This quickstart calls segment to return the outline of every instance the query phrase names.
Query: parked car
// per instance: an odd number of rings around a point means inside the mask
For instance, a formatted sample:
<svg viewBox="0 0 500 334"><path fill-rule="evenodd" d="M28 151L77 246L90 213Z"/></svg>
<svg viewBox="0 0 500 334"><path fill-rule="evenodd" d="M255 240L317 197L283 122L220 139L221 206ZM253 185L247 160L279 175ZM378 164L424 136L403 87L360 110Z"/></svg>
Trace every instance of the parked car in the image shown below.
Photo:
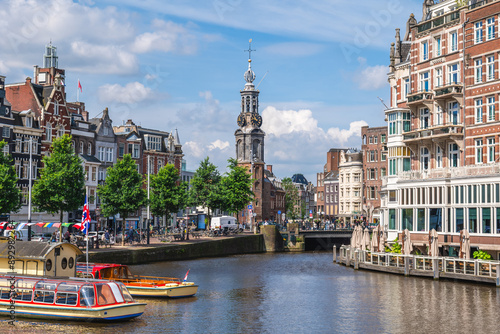
<svg viewBox="0 0 500 334"><path fill-rule="evenodd" d="M31 241L38 241L47 242L51 241L52 235L51 233L37 233L39 234L34 234L31 239Z"/></svg>

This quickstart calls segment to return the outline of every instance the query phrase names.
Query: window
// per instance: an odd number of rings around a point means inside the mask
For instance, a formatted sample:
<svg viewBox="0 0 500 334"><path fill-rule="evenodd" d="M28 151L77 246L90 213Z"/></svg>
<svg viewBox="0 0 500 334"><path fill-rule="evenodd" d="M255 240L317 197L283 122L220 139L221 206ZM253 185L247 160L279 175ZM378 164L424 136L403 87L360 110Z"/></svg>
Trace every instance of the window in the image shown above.
<svg viewBox="0 0 500 334"><path fill-rule="evenodd" d="M404 78L403 81L404 87L404 91L403 89L404 94L403 99L406 100L408 95L409 93L410 95L410 79L408 78Z"/></svg>
<svg viewBox="0 0 500 334"><path fill-rule="evenodd" d="M449 102L448 104L449 122L454 125L457 125L459 121L459 106L458 102Z"/></svg>
<svg viewBox="0 0 500 334"><path fill-rule="evenodd" d="M428 170L429 168L429 163L430 157L429 150L425 147L421 147L420 154L421 171L422 170Z"/></svg>
<svg viewBox="0 0 500 334"><path fill-rule="evenodd" d="M441 56L441 36L439 36L435 38L435 56Z"/></svg>
<svg viewBox="0 0 500 334"><path fill-rule="evenodd" d="M476 159L476 164L482 164L483 162L483 140L481 139L476 139L475 142L475 149L476 155L475 153Z"/></svg>
<svg viewBox="0 0 500 334"><path fill-rule="evenodd" d="M64 136L65 131L63 127L61 125L57 130L57 137L60 138L63 136Z"/></svg>
<svg viewBox="0 0 500 334"><path fill-rule="evenodd" d="M80 152L78 153L83 154L84 154L84 142L82 142L84 141L80 142Z"/></svg>
<svg viewBox="0 0 500 334"><path fill-rule="evenodd" d="M459 165L459 161L460 153L459 148L457 144L449 144L449 166L452 167L458 167Z"/></svg>
<svg viewBox="0 0 500 334"><path fill-rule="evenodd" d="M489 81L494 80L495 78L495 71L494 60L494 56L489 56L487 57L486 58L486 80Z"/></svg>
<svg viewBox="0 0 500 334"><path fill-rule="evenodd" d="M92 144L90 143L88 143L88 152L87 150L88 154L88 155L92 155Z"/></svg>
<svg viewBox="0 0 500 334"><path fill-rule="evenodd" d="M373 144L373 137L371 137L373 136L369 137L369 144Z"/></svg>
<svg viewBox="0 0 500 334"><path fill-rule="evenodd" d="M381 161L386 161L387 157L386 153L382 152L381 153Z"/></svg>
<svg viewBox="0 0 500 334"><path fill-rule="evenodd" d="M381 168L381 177L385 177L387 175L386 172L386 168Z"/></svg>
<svg viewBox="0 0 500 334"><path fill-rule="evenodd" d="M157 136L147 135L145 135L145 138L148 151L149 150L154 150L161 151L161 137Z"/></svg>
<svg viewBox="0 0 500 334"><path fill-rule="evenodd" d="M374 144L377 144L378 142L378 137L376 136L374 136Z"/></svg>
<svg viewBox="0 0 500 334"><path fill-rule="evenodd" d="M49 122L46 126L46 140L50 142L52 141L52 127L50 123Z"/></svg>
<svg viewBox="0 0 500 334"><path fill-rule="evenodd" d="M370 186L370 190L369 197L371 199L376 199L376 188L372 186L371 188Z"/></svg>
<svg viewBox="0 0 500 334"><path fill-rule="evenodd" d="M425 92L429 91L429 72L425 72L420 74L420 91Z"/></svg>
<svg viewBox="0 0 500 334"><path fill-rule="evenodd" d="M487 118L488 122L495 121L495 97L493 96L489 97L487 97L487 107L486 105L487 111Z"/></svg>
<svg viewBox="0 0 500 334"><path fill-rule="evenodd" d="M434 121L434 125L443 125L443 109L438 105L435 106Z"/></svg>
<svg viewBox="0 0 500 334"><path fill-rule="evenodd" d="M369 179L372 180L376 180L376 170L374 169L370 169L369 172Z"/></svg>
<svg viewBox="0 0 500 334"><path fill-rule="evenodd" d="M420 129L427 129L429 126L429 109L427 108L421 108L420 111Z"/></svg>
<svg viewBox="0 0 500 334"><path fill-rule="evenodd" d="M59 115L59 103L56 99L54 102L54 115Z"/></svg>
<svg viewBox="0 0 500 334"><path fill-rule="evenodd" d="M8 155L9 153L9 145L5 145L3 148L3 153L4 155Z"/></svg>
<svg viewBox="0 0 500 334"><path fill-rule="evenodd" d="M483 25L482 21L480 22L476 22L474 27L475 43L476 44L481 43L483 40Z"/></svg>
<svg viewBox="0 0 500 334"><path fill-rule="evenodd" d="M408 112L404 112L406 113L402 113L403 121L403 132L406 132L411 131L411 126L410 113Z"/></svg>
<svg viewBox="0 0 500 334"><path fill-rule="evenodd" d="M386 143L386 134L382 134L381 137L381 143Z"/></svg>
<svg viewBox="0 0 500 334"><path fill-rule="evenodd" d="M496 162L495 161L495 139L493 138L488 138L488 148L487 146L488 163Z"/></svg>
<svg viewBox="0 0 500 334"><path fill-rule="evenodd" d="M139 158L139 144L129 144L128 149L128 153L131 154L132 158Z"/></svg>
<svg viewBox="0 0 500 334"><path fill-rule="evenodd" d="M422 43L421 48L421 60L424 61L428 60L429 58L429 45L427 41L426 41Z"/></svg>
<svg viewBox="0 0 500 334"><path fill-rule="evenodd" d="M443 153L441 147L437 145L436 148L436 159L435 157L436 163L436 168L441 168L444 166L442 165Z"/></svg>
<svg viewBox="0 0 500 334"><path fill-rule="evenodd" d="M476 99L475 102L475 122L476 124L484 122L483 121L483 103L482 99Z"/></svg>
<svg viewBox="0 0 500 334"><path fill-rule="evenodd" d="M124 155L125 148L125 144L121 143L119 145L119 157L123 157Z"/></svg>
<svg viewBox="0 0 500 334"><path fill-rule="evenodd" d="M26 127L30 127L29 128L33 127L33 118L29 116L27 116L26 119Z"/></svg>
<svg viewBox="0 0 500 334"><path fill-rule="evenodd" d="M101 162L105 161L105 148L103 147L98 147L98 158Z"/></svg>
<svg viewBox="0 0 500 334"><path fill-rule="evenodd" d="M449 52L453 52L458 51L458 34L455 30L455 32L451 32L449 35L450 42L449 45Z"/></svg>
<svg viewBox="0 0 500 334"><path fill-rule="evenodd" d="M109 133L109 129L107 125L106 124L103 128L103 135L107 136Z"/></svg>
<svg viewBox="0 0 500 334"><path fill-rule="evenodd" d="M486 36L487 40L490 40L495 38L495 18L493 17L486 19Z"/></svg>
<svg viewBox="0 0 500 334"><path fill-rule="evenodd" d="M481 83L482 81L483 70L482 67L482 59L476 59L474 63L475 65L475 83Z"/></svg>
<svg viewBox="0 0 500 334"><path fill-rule="evenodd" d="M9 127L5 127L5 125L2 129L2 137L6 138L10 138L10 129Z"/></svg>
<svg viewBox="0 0 500 334"><path fill-rule="evenodd" d="M106 148L106 161L111 162L113 162L113 150L114 152L113 148Z"/></svg>
<svg viewBox="0 0 500 334"><path fill-rule="evenodd" d="M439 87L443 86L443 72L442 68L436 68L436 78L435 87Z"/></svg>
<svg viewBox="0 0 500 334"><path fill-rule="evenodd" d="M448 66L448 84L457 84L459 81L459 64L457 63Z"/></svg>

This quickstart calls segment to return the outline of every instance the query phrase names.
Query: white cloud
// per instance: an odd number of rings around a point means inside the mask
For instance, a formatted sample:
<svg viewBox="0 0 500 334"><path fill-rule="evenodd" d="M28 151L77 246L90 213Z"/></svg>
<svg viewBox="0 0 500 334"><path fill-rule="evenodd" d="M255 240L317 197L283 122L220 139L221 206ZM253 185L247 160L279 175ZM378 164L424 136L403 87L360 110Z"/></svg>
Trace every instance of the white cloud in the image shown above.
<svg viewBox="0 0 500 334"><path fill-rule="evenodd" d="M183 146L183 151L188 154L196 158L200 158L204 157L205 152L201 145L199 143L192 141L187 141Z"/></svg>
<svg viewBox="0 0 500 334"><path fill-rule="evenodd" d="M278 137L296 132L312 133L319 129L317 120L312 117L312 110L301 110L297 111L291 110L279 110L271 106L265 109L262 113L263 121L262 129L268 134Z"/></svg>
<svg viewBox="0 0 500 334"><path fill-rule="evenodd" d="M136 37L131 49L138 53L145 53L155 51L168 52L172 52L180 54L192 54L196 52L197 48L196 37L184 27L175 23L168 21L168 22L156 19L153 23L154 32L146 32Z"/></svg>
<svg viewBox="0 0 500 334"><path fill-rule="evenodd" d="M334 142L341 144L339 145L344 145L352 138L360 138L361 134L361 128L368 125L366 122L361 120L362 121L354 121L350 123L349 129L330 128L327 132L328 137Z"/></svg>
<svg viewBox="0 0 500 334"><path fill-rule="evenodd" d="M101 102L108 103L112 102L117 103L133 104L147 100L155 98L153 91L149 87L145 87L142 83L137 82L127 83L126 87L118 84L108 84L104 85L99 88L99 98Z"/></svg>
<svg viewBox="0 0 500 334"><path fill-rule="evenodd" d="M212 151L216 149L218 149L222 151L225 151L230 145L231 144L227 141L223 141L219 139L210 144L208 147L209 150Z"/></svg>
<svg viewBox="0 0 500 334"><path fill-rule="evenodd" d="M382 88L388 85L387 76L388 71L388 67L384 65L377 65L372 67L368 66L364 68L355 74L353 78L356 83L358 84L358 88L362 90L377 90Z"/></svg>
<svg viewBox="0 0 500 334"><path fill-rule="evenodd" d="M4 61L0 60L0 73L4 74L8 72L8 68Z"/></svg>

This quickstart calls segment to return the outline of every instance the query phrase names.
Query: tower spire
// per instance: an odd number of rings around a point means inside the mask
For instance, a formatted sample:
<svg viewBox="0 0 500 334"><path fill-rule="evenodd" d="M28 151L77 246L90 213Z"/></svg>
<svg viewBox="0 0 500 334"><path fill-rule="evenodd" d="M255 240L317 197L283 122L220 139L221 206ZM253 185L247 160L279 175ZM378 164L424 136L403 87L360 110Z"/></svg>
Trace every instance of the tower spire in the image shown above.
<svg viewBox="0 0 500 334"><path fill-rule="evenodd" d="M251 56L251 52L257 50L252 50L251 46L252 40L251 38L249 41L249 49L244 51L249 53L248 66L248 68L244 75L244 78L247 83L245 85L245 90L253 90L254 88L253 81L254 81L256 77L254 72L252 71L251 66L251 61L252 63Z"/></svg>

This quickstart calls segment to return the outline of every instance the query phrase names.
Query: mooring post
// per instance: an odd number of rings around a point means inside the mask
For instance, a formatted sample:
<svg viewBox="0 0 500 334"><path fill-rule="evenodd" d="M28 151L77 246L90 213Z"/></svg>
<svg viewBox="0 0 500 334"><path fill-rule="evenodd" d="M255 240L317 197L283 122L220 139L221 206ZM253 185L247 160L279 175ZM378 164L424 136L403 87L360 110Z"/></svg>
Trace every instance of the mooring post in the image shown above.
<svg viewBox="0 0 500 334"><path fill-rule="evenodd" d="M500 287L500 264L497 263L496 266L496 286L499 287Z"/></svg>
<svg viewBox="0 0 500 334"><path fill-rule="evenodd" d="M335 244L333 247L333 263L336 263L337 261L336 246Z"/></svg>
<svg viewBox="0 0 500 334"><path fill-rule="evenodd" d="M354 255L354 269L357 270L359 269L359 251L357 250L355 250Z"/></svg>
<svg viewBox="0 0 500 334"><path fill-rule="evenodd" d="M350 247L346 252L346 266L350 266L350 261L351 251L352 251Z"/></svg>
<svg viewBox="0 0 500 334"><path fill-rule="evenodd" d="M410 263L409 258L410 257L406 256L404 258L404 274L405 276L409 276L409 265Z"/></svg>
<svg viewBox="0 0 500 334"><path fill-rule="evenodd" d="M436 258L432 260L433 266L433 278L435 279L439 279L439 270L438 259Z"/></svg>

